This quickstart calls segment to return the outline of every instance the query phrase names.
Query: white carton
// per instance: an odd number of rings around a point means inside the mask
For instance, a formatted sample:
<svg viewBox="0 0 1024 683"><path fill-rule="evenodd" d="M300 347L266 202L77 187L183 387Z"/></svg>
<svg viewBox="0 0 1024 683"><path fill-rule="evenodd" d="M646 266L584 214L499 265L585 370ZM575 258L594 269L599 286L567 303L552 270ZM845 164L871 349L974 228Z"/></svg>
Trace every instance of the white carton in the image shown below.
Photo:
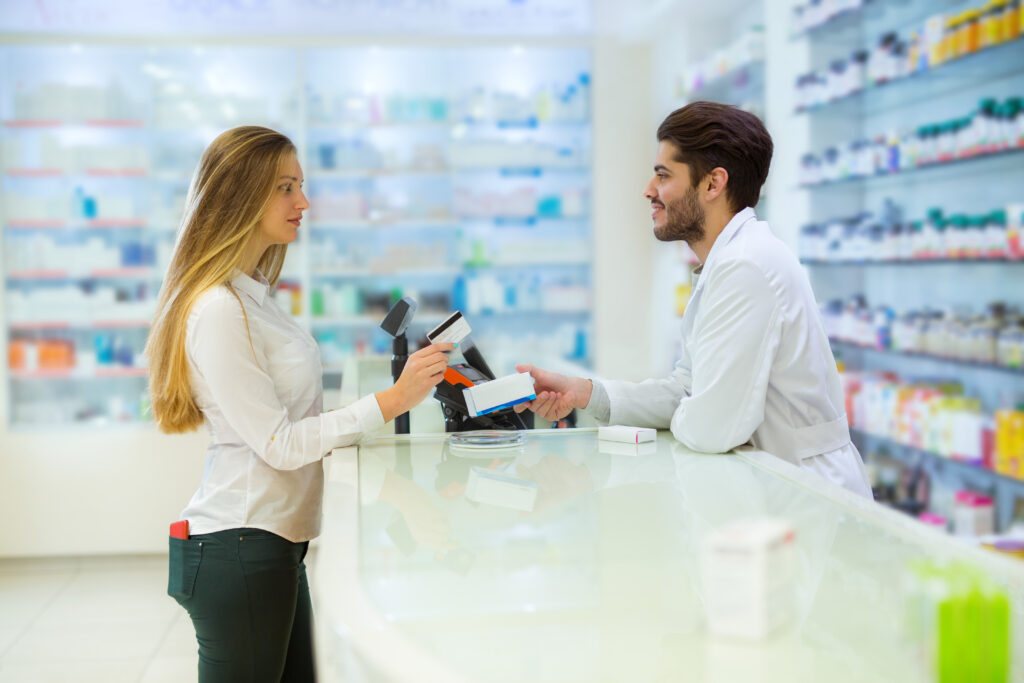
<svg viewBox="0 0 1024 683"><path fill-rule="evenodd" d="M471 417L475 417L528 401L532 400L536 397L533 377L528 373L518 373L488 381L463 390L468 410Z"/></svg>
<svg viewBox="0 0 1024 683"><path fill-rule="evenodd" d="M656 430L651 428L643 428L617 425L599 427L598 434L599 440L612 441L627 443L638 444L656 440Z"/></svg>
<svg viewBox="0 0 1024 683"><path fill-rule="evenodd" d="M538 485L534 482L518 478L481 467L477 466L471 468L465 495L469 500L479 503L514 509L528 512L533 510L538 492Z"/></svg>
<svg viewBox="0 0 1024 683"><path fill-rule="evenodd" d="M702 543L700 558L700 570L704 591L704 607L710 633L720 636L750 639L762 639L791 620L795 610L795 534L791 525L784 520L768 518L738 520L709 533Z"/></svg>

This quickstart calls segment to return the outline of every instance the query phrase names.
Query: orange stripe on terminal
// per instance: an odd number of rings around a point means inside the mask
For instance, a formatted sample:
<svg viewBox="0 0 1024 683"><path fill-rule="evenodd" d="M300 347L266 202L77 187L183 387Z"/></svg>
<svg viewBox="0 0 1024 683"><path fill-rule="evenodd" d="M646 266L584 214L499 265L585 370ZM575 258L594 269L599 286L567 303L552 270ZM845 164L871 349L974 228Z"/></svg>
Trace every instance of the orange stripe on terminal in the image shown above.
<svg viewBox="0 0 1024 683"><path fill-rule="evenodd" d="M465 385L467 388L476 385L470 380L456 370L448 366L444 374L444 380L453 385Z"/></svg>

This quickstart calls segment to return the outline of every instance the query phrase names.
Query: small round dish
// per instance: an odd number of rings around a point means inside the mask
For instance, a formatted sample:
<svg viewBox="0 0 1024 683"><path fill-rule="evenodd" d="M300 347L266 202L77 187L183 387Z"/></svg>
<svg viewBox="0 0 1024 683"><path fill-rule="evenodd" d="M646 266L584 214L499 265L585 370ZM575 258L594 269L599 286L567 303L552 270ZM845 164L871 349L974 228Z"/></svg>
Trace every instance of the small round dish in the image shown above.
<svg viewBox="0 0 1024 683"><path fill-rule="evenodd" d="M485 430L476 430L467 432L455 432L450 435L449 442L452 447L460 449L483 450L503 449L521 447L525 442L525 431Z"/></svg>

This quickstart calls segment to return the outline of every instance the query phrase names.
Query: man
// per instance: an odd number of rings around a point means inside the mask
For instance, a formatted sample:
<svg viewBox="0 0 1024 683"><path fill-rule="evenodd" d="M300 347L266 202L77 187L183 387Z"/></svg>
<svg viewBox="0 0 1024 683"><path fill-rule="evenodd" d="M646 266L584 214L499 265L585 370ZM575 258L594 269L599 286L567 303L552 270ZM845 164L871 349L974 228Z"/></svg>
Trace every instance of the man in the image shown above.
<svg viewBox="0 0 1024 683"><path fill-rule="evenodd" d="M723 452L748 443L869 498L871 493L861 458L850 439L840 379L808 279L791 251L756 216L753 209L769 169L774 144L758 117L731 106L696 101L670 114L657 130L658 148L653 176L642 194L651 202L654 234L661 241L684 240L700 259L696 284L682 320L682 354L670 377L635 383L566 377L528 365L517 368L535 377L538 398L526 405L545 419L558 420L575 408L585 409L600 422L671 429L677 441L699 452Z"/></svg>

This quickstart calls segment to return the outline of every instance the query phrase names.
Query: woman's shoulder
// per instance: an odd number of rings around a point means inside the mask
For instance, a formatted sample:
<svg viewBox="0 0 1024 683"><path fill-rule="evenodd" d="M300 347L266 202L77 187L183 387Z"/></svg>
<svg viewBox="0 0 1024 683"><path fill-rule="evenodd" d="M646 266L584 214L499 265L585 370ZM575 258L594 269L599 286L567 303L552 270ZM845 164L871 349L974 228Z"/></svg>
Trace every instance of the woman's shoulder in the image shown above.
<svg viewBox="0 0 1024 683"><path fill-rule="evenodd" d="M200 294L192 306L188 318L188 329L192 330L201 321L226 321L240 315L241 311L239 301L224 284L214 286Z"/></svg>

